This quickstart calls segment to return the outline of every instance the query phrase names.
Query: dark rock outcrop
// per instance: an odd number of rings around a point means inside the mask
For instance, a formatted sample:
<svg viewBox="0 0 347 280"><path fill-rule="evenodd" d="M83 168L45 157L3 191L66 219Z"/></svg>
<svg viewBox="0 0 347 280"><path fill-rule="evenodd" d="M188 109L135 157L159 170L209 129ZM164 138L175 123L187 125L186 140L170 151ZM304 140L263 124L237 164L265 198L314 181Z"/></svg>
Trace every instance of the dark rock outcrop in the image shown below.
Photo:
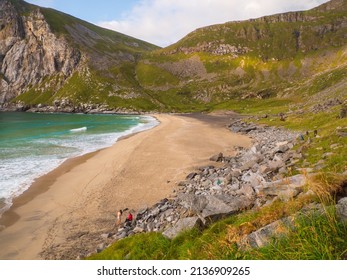
<svg viewBox="0 0 347 280"><path fill-rule="evenodd" d="M70 45L62 36L59 37L52 33L48 24L39 9L28 9L26 13L21 14L13 5L10 1L4 0L0 2L0 26L1 24L0 36L0 104L5 103L25 91L31 86L41 82L45 77L60 73L62 80L73 73L81 59L81 53Z"/></svg>

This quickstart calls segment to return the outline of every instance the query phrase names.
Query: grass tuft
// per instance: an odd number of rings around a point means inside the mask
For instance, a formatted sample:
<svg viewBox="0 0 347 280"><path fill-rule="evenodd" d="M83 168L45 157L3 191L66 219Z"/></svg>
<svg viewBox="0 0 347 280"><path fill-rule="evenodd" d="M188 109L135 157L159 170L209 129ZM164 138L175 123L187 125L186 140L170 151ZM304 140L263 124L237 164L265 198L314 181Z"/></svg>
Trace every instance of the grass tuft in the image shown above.
<svg viewBox="0 0 347 280"><path fill-rule="evenodd" d="M336 196L343 191L342 187L346 182L347 178L343 175L334 173L322 173L322 172L308 178L308 188L314 192L317 196L321 202L327 205L336 203Z"/></svg>

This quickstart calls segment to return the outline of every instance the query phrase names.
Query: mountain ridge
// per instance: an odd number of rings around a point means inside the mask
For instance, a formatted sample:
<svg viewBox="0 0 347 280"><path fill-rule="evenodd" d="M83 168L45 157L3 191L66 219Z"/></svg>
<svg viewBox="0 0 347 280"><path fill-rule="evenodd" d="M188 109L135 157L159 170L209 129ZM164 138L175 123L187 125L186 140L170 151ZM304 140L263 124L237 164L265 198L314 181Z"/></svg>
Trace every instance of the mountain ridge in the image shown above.
<svg viewBox="0 0 347 280"><path fill-rule="evenodd" d="M14 80L3 62L9 61L1 50L1 76L0 101L3 107L14 106L18 109L28 109L39 110L43 107L49 110L78 112L109 111L117 112L122 111L146 112L151 111L200 111L211 110L219 104L233 99L268 98L297 95L305 81L317 76L345 72L346 68L347 0L333 0L308 11L289 12L242 21L230 22L200 28L190 33L176 43L163 49L120 33L101 28L55 10L30 5L20 0L1 0L1 3L10 3L23 15L15 17L18 22L23 21L30 22L29 17L31 12L31 26L37 29L39 25L35 20L35 10L37 19L46 28L44 34L52 40L49 46L44 46L53 54L49 57L40 47L41 42L36 35L30 41L38 58L33 61L50 62L49 66L33 67L32 72L15 90L17 91L4 98L4 94ZM19 75L20 69L18 63L9 68ZM69 54L53 49L61 44ZM4 30L12 29L7 27L0 30L0 38L6 37ZM71 66L65 67L66 71L61 71L64 63ZM339 81L344 79L343 75L337 74ZM53 43L63 39L61 43ZM28 56L22 55L25 60Z"/></svg>
<svg viewBox="0 0 347 280"><path fill-rule="evenodd" d="M318 75L324 75L331 72L334 77L334 70L339 69L346 74L347 12L346 0L334 0L313 9L302 12L292 12L243 21L232 22L200 28L190 33L175 44L150 54L147 58L147 67L158 67L172 75L181 79L177 92L184 92L201 102L218 104L233 99L237 100L254 97L262 99L279 96L297 96L297 92L304 82ZM197 62L203 71L197 72ZM181 68L181 72L177 73L177 68ZM194 59L194 63L187 63ZM337 75L342 79L342 75Z"/></svg>

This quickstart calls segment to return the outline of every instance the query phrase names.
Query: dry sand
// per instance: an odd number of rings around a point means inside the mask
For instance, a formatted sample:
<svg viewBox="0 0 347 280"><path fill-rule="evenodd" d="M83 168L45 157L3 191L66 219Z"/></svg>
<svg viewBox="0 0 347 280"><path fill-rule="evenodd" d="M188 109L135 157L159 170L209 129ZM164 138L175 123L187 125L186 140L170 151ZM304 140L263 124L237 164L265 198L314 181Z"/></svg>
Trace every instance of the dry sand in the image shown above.
<svg viewBox="0 0 347 280"><path fill-rule="evenodd" d="M109 148L74 159L68 161L52 172L38 179L28 191L16 199L11 209L1 218L0 224L6 227L0 233L0 259L67 259L76 257L76 251L91 250L90 246L96 246L93 242L93 238L100 237L100 233L110 231L114 224L115 219L113 215L120 209L125 207L136 210L152 205L163 198L171 196L179 181L184 180L186 175L199 166L210 164L209 157L220 152L231 155L235 146L248 146L251 141L247 137L233 134L221 125L226 119L230 120L229 116L222 118L214 117L197 119L193 117L170 115L157 115L160 125L150 130L139 133L118 142Z"/></svg>

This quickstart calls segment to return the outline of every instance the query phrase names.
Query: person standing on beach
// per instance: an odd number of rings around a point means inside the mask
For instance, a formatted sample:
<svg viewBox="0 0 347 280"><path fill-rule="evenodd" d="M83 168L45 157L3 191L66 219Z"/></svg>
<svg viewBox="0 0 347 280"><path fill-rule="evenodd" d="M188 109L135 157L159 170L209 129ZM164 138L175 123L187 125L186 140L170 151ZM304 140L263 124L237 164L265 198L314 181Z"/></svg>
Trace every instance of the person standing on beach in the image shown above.
<svg viewBox="0 0 347 280"><path fill-rule="evenodd" d="M124 211L120 210L117 212L116 219L116 226L118 226L121 222L121 217L123 212Z"/></svg>

